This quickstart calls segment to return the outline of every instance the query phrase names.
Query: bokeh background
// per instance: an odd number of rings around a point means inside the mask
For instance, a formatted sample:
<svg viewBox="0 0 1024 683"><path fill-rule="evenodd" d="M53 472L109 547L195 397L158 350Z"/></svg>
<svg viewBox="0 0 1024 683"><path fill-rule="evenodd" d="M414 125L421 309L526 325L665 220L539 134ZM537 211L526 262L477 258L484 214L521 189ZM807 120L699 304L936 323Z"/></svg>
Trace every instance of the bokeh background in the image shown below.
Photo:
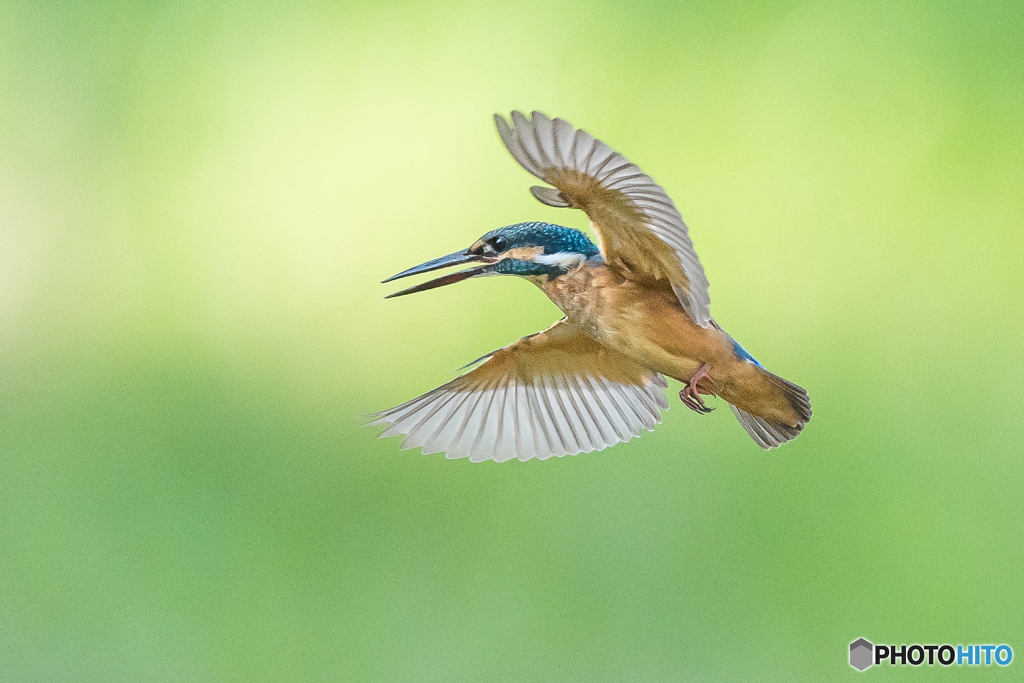
<svg viewBox="0 0 1024 683"><path fill-rule="evenodd" d="M861 636L880 643L1009 643L1017 654L1010 669L932 671L1011 680L1024 664L1024 313L1024 5L1018 2L847 2L485 3L451 2L0 2L0 679L7 681L530 681L831 680L860 675L847 665L847 643ZM724 409L703 418L673 403L658 431L603 452L543 462L474 464L406 451L361 425L360 415L404 401L453 377L463 363L546 326L560 314L532 285L499 277L385 302L381 278L466 245L493 227L536 218L584 228L584 216L539 205L526 191L532 180L502 149L489 117L516 107L560 116L606 140L665 185L680 207L710 279L715 318L769 368L809 388L816 416L797 442L764 454Z"/></svg>

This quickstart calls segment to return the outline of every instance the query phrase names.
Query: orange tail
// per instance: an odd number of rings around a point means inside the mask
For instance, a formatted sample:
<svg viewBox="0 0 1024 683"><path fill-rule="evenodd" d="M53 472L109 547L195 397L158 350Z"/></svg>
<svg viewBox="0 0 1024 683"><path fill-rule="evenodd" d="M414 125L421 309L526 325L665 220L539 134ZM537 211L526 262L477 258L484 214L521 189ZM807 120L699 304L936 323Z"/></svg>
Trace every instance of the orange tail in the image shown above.
<svg viewBox="0 0 1024 683"><path fill-rule="evenodd" d="M732 410L743 427L758 445L767 450L794 439L802 430L812 415L808 394L804 389L751 363L753 376L742 383L742 391L728 391L721 397L730 402Z"/></svg>

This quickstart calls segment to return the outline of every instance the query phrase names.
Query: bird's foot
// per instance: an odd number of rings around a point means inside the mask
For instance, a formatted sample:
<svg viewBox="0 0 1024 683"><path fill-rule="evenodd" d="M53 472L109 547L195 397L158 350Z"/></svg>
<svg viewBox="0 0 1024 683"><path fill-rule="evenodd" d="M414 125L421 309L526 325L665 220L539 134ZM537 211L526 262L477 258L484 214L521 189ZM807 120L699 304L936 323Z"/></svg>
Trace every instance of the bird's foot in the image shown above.
<svg viewBox="0 0 1024 683"><path fill-rule="evenodd" d="M688 387L680 391L680 398L685 406L700 414L706 414L712 412L715 408L707 407L700 398L692 398L688 393Z"/></svg>
<svg viewBox="0 0 1024 683"><path fill-rule="evenodd" d="M696 412L700 414L706 414L712 412L714 408L707 407L699 395L697 386L699 381L707 377L709 368L708 364L704 363L694 375L686 386L680 392L679 396L684 405Z"/></svg>

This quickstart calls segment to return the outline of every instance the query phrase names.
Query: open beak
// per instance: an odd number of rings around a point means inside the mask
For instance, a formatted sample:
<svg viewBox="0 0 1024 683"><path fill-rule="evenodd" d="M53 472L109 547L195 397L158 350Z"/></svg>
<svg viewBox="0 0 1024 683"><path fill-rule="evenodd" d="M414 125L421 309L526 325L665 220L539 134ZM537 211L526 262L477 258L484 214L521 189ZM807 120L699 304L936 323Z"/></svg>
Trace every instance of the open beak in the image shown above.
<svg viewBox="0 0 1024 683"><path fill-rule="evenodd" d="M485 265L449 274L400 291L389 295L384 298L392 298L427 290L446 285L452 284L486 272L495 259L460 251L424 263L404 271L382 281L383 284L398 279L443 268L484 261Z"/></svg>

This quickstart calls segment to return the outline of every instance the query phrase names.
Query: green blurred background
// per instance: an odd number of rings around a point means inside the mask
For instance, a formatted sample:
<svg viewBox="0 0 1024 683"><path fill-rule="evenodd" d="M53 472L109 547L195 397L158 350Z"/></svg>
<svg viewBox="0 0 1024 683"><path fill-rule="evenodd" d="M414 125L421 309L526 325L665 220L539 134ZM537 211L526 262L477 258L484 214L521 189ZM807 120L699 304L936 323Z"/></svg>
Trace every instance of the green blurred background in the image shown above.
<svg viewBox="0 0 1024 683"><path fill-rule="evenodd" d="M483 3L0 2L0 681L530 681L829 680L860 675L847 665L847 643L1010 643L1017 655L1009 669L944 669L932 675L1015 678L1024 666L1024 351L1024 52L1021 2ZM810 390L816 416L797 442L764 454L725 410L700 418L675 399L659 431L603 452L543 462L474 464L411 452L361 426L359 415L398 403L450 379L462 364L554 321L559 312L528 283L498 277L386 302L381 278L468 244L490 228L534 218L584 228L584 216L540 205L526 191L532 180L503 150L489 117L516 107L560 116L606 140L663 183L680 207L710 279L715 318L768 367ZM898 666L874 676L928 675Z"/></svg>

